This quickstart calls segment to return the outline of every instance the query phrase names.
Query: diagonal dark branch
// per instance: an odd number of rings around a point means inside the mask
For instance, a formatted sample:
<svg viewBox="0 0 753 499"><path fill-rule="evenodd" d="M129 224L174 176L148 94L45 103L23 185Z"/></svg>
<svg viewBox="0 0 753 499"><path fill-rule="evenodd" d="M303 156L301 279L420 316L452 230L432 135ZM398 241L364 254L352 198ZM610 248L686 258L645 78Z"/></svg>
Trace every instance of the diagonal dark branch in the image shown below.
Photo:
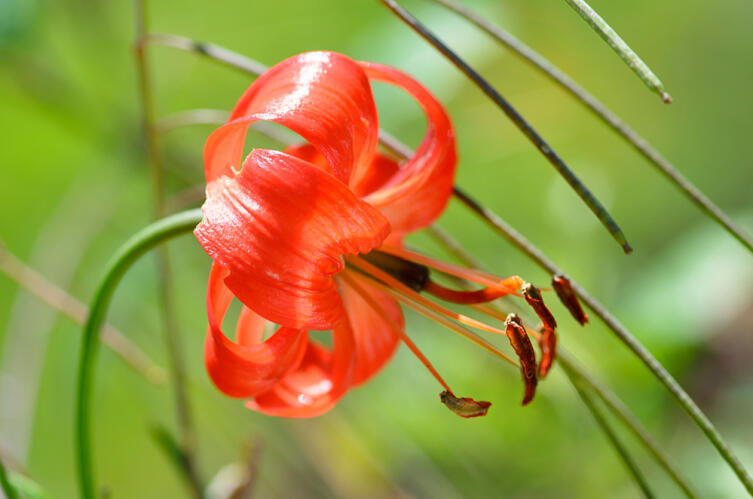
<svg viewBox="0 0 753 499"><path fill-rule="evenodd" d="M499 26L492 23L454 0L429 0L448 8L477 26L500 43L510 49L576 98L613 130L630 144L653 165L692 202L706 214L718 223L750 251L753 252L753 238L736 225L721 209L686 178L658 151L618 116L596 98L548 60Z"/></svg>
<svg viewBox="0 0 753 499"><path fill-rule="evenodd" d="M549 161L598 218L612 236L621 246L626 253L633 251L621 230L606 209L551 147L505 98L476 71L409 13L393 0L379 0L410 27L435 48L462 72L492 100Z"/></svg>

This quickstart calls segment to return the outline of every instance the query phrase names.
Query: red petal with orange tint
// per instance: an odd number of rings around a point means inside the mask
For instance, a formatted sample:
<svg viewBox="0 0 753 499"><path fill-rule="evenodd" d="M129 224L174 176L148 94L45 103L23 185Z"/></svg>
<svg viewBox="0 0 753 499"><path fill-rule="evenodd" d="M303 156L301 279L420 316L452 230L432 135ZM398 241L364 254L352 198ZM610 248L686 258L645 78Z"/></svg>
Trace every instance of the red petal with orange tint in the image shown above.
<svg viewBox="0 0 753 499"><path fill-rule="evenodd" d="M393 84L405 90L416 99L427 115L427 130L424 138L415 153L389 181L377 190L366 196L365 200L380 209L390 222L395 235L400 235L426 227L438 217L444 209L452 193L457 157L453 127L443 107L422 85L403 73L392 68L378 64L361 62L361 65L370 79ZM356 183L354 190L359 189Z"/></svg>
<svg viewBox="0 0 753 499"><path fill-rule="evenodd" d="M252 122L261 120L275 122L297 133L317 148L327 160L330 171L347 185L353 170L363 169L372 159L378 140L378 121L370 85L365 74L356 62L343 55L330 52L308 52L290 58L272 67L251 85L238 102L227 124L215 131L207 140L204 151L205 173L208 182L222 175L230 175L232 167L237 167L241 161L246 130Z"/></svg>
<svg viewBox="0 0 753 499"><path fill-rule="evenodd" d="M265 321L245 307L237 325L239 344L234 343L222 333L221 328L224 316L233 296L222 280L229 274L227 270L215 263L210 274L207 298L207 305L210 325L205 344L205 363L209 374L217 388L227 395L234 397L252 397L271 388L287 373L300 364L306 349L307 335L305 331L289 328L281 328L266 341L260 342Z"/></svg>
<svg viewBox="0 0 753 499"><path fill-rule="evenodd" d="M261 394L247 404L250 408L268 415L281 417L300 418L314 417L329 411L349 389L353 379L354 341L353 334L346 320L333 330L333 351L309 339L304 359L299 366L288 374L271 390Z"/></svg>
<svg viewBox="0 0 753 499"><path fill-rule="evenodd" d="M280 325L300 329L326 330L336 326L344 313L333 275L345 268L341 255L367 252L379 246L390 230L388 222L376 209L358 198L340 181L312 164L281 152L256 149L248 156L240 173L232 177L222 176L208 185L202 220L195 231L198 240L212 258L230 270L224 282L239 300L263 317Z"/></svg>
<svg viewBox="0 0 753 499"><path fill-rule="evenodd" d="M355 342L354 377L353 384L358 385L367 381L384 367L392 357L400 341L400 334L394 329L404 330L404 319L400 306L394 298L370 285L362 279L358 279L360 286L368 293L370 301L379 308L375 308L346 283L341 283L341 294L352 330Z"/></svg>

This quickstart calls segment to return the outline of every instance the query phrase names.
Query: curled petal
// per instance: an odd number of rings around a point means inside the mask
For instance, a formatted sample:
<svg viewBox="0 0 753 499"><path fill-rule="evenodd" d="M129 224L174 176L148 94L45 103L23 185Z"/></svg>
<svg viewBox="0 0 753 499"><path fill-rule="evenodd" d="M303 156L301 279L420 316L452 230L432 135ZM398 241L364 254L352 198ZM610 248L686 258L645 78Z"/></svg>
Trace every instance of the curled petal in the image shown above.
<svg viewBox="0 0 753 499"><path fill-rule="evenodd" d="M356 278L364 291L368 292L369 296L368 302L355 290L345 283L341 283L341 293L354 338L355 345L354 354L354 374L353 385L358 385L367 381L384 367L392 357L400 341L400 336L396 328L404 330L404 318L400 307L395 299L369 284L364 280Z"/></svg>
<svg viewBox="0 0 753 499"><path fill-rule="evenodd" d="M348 322L344 322L333 330L333 351L309 339L304 358L298 367L290 372L270 390L259 395L246 405L250 408L271 416L295 418L315 417L329 411L349 389L353 381L354 365L354 351L355 345L352 331Z"/></svg>
<svg viewBox="0 0 753 499"><path fill-rule="evenodd" d="M344 183L348 183L353 169L361 169L372 160L378 140L378 121L370 85L365 74L356 62L343 55L330 52L307 52L287 59L271 68L253 83L240 99L233 111L227 124L215 131L207 140L204 151L205 173L208 183L222 175L230 175L232 168L240 164L246 131L251 122L262 120L278 123L297 133L319 150L328 162L328 170Z"/></svg>
<svg viewBox="0 0 753 499"><path fill-rule="evenodd" d="M377 210L357 197L339 180L310 163L281 152L256 149L248 157L241 172L231 177L221 176L207 186L207 200L203 207L203 219L195 231L198 240L210 256L230 271L224 282L238 299L263 317L283 326L299 329L325 330L334 327L343 315L342 303L333 276L344 268L343 255L367 252L379 246L389 232L389 224Z"/></svg>
<svg viewBox="0 0 753 499"><path fill-rule="evenodd" d="M210 376L219 390L231 397L252 397L271 388L291 370L299 365L305 352L307 335L305 331L289 328L281 328L267 340L262 343L261 338L264 321L245 307L238 322L238 335L240 344L236 344L224 335L221 329L223 319L233 296L222 280L229 272L215 262L210 273L207 300L207 305L210 324L205 344L205 363Z"/></svg>
<svg viewBox="0 0 753 499"><path fill-rule="evenodd" d="M370 79L393 84L405 90L416 99L427 115L427 128L425 136L415 153L392 178L378 189L366 196L366 200L381 210L389 220L393 228L393 234L403 234L425 227L435 220L444 209L452 193L457 157L454 131L451 123L443 107L422 85L403 73L392 68L378 64L360 62ZM356 183L354 189L360 188Z"/></svg>

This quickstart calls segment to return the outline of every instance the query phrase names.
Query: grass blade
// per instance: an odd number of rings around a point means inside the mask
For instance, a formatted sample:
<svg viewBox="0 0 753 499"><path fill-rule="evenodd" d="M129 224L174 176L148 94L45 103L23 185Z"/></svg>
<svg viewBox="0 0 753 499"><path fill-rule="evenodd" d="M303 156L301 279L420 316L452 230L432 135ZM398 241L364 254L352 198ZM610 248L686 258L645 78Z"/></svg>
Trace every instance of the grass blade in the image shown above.
<svg viewBox="0 0 753 499"><path fill-rule="evenodd" d="M672 99L665 89L663 84L653 72L627 44L606 22L603 18L590 7L586 1L582 0L565 0L620 57L630 68L644 83L650 90L658 94L665 103L671 103Z"/></svg>

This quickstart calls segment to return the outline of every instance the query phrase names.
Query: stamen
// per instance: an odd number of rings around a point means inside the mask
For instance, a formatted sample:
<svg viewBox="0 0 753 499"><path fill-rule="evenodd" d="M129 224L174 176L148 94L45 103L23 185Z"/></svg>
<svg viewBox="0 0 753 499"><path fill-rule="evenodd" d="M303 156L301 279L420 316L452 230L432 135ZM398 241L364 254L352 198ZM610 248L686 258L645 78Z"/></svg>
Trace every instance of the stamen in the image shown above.
<svg viewBox="0 0 753 499"><path fill-rule="evenodd" d="M387 253L404 259L410 261L418 263L437 270L446 274L455 276L463 279L467 281L474 282L493 289L502 289L506 290L506 294L516 294L523 284L523 280L518 275L503 279L497 276L477 270L455 265L437 260L430 257L401 248L384 246L380 248L379 252Z"/></svg>
<svg viewBox="0 0 753 499"><path fill-rule="evenodd" d="M582 325L588 322L588 318L586 314L583 310L569 280L564 275L558 274L552 277L552 285L559 298L575 319Z"/></svg>
<svg viewBox="0 0 753 499"><path fill-rule="evenodd" d="M427 307L421 305L403 294L404 290L397 291L389 286L378 280L373 275L363 274L370 279L370 284L388 293L400 302L415 311L425 316L470 340L496 356L516 367L520 365L492 344L488 342L478 335L470 331L455 323L451 320Z"/></svg>
<svg viewBox="0 0 753 499"><path fill-rule="evenodd" d="M471 398L454 396L451 392L445 391L440 394L440 399L451 411L460 416L466 418L472 418L486 415L491 404L490 402L484 401L477 401Z"/></svg>
<svg viewBox="0 0 753 499"><path fill-rule="evenodd" d="M382 317L383 317L393 330L399 335L401 339L411 351L429 371L441 385L445 388L446 392L453 393L448 385L430 362L415 344L407 335L402 328L398 326L384 309L377 301L373 299L369 293L365 291L357 281L359 279L349 272L345 271L340 274L343 279L350 286Z"/></svg>
<svg viewBox="0 0 753 499"><path fill-rule="evenodd" d="M360 256L365 260L373 264L391 275L417 292L423 291L429 279L429 269L425 266L387 253L376 250Z"/></svg>
<svg viewBox="0 0 753 499"><path fill-rule="evenodd" d="M440 395L440 400L454 413L465 418L478 417L486 415L491 404L487 401L476 401L472 398L464 397L456 397L447 384L431 363L402 329L392 319L378 302L372 298L370 294L364 290L358 282L358 277L347 271L339 274L378 314L383 317L394 331L399 334L400 338L445 389Z"/></svg>
<svg viewBox="0 0 753 499"><path fill-rule="evenodd" d="M530 283L526 283L522 289L525 300L534 310L542 322L545 327L552 330L556 329L557 325L556 321L552 314L544 303L542 295L537 287Z"/></svg>
<svg viewBox="0 0 753 499"><path fill-rule="evenodd" d="M521 372L525 386L525 393L522 402L523 406L527 405L534 397L537 383L535 354L529 337L519 318L516 314L509 314L505 320L506 332L512 346L519 358L521 363Z"/></svg>
<svg viewBox="0 0 753 499"><path fill-rule="evenodd" d="M541 358L539 364L538 374L540 378L546 377L554 361L556 354L557 337L554 330L544 327L543 327L537 339L538 344L541 352Z"/></svg>
<svg viewBox="0 0 753 499"><path fill-rule="evenodd" d="M506 290L486 288L480 290L470 291L464 291L454 290L443 286L430 279L429 279L422 290L443 300L454 303L468 305L473 304L486 303L506 295L511 294Z"/></svg>
<svg viewBox="0 0 753 499"><path fill-rule="evenodd" d="M504 331L467 316L452 311L433 302L410 288L384 271L366 261L360 257L350 257L347 262L368 275L374 277L386 284L390 287L398 290L412 300L437 313L451 318L462 324L495 334L506 334Z"/></svg>

